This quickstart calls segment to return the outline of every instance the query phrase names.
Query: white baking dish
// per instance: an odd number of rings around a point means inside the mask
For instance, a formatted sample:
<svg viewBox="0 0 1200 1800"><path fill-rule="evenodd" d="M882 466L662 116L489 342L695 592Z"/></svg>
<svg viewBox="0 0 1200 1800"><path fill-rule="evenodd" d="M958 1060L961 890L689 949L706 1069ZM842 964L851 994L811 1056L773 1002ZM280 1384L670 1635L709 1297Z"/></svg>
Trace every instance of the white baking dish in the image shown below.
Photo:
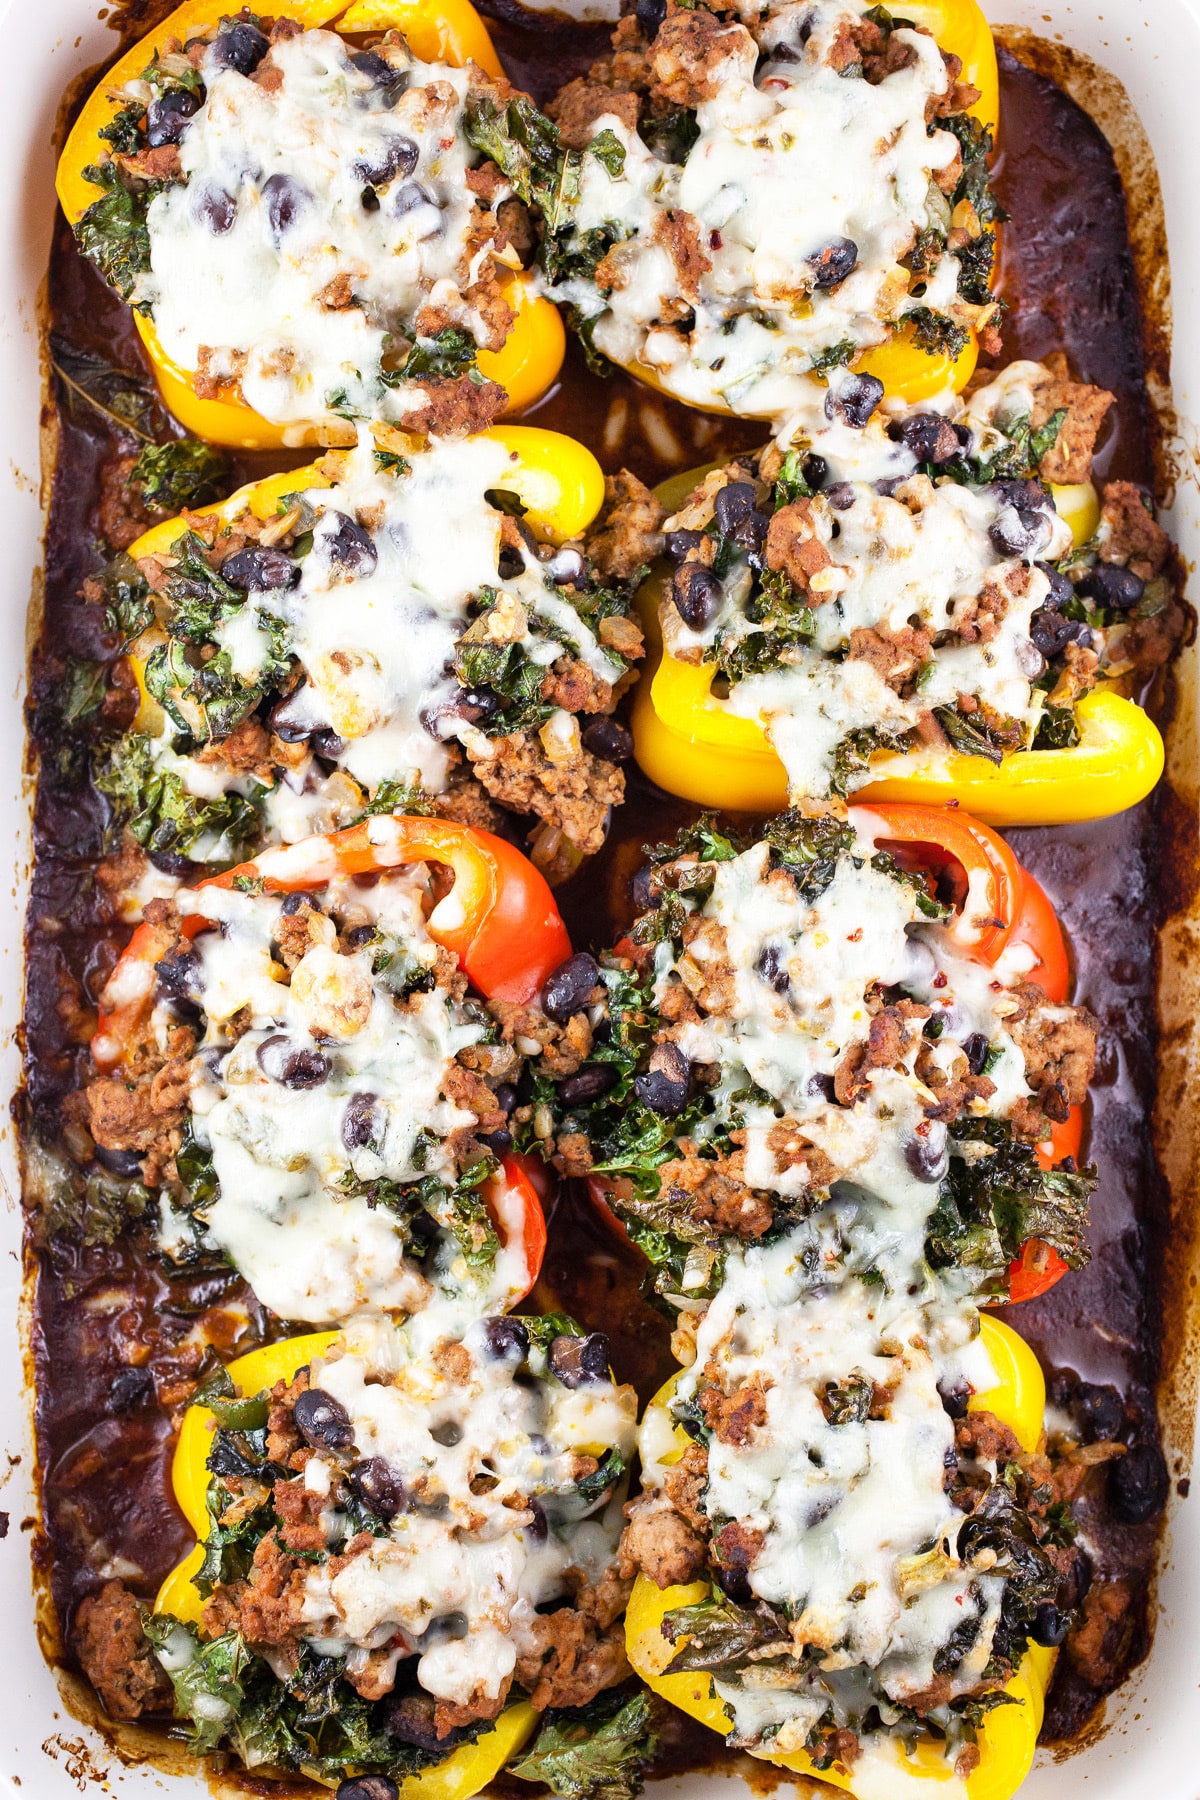
<svg viewBox="0 0 1200 1800"><path fill-rule="evenodd" d="M39 428L40 387L38 309L53 215L52 136L61 94L77 73L103 58L112 39L92 0L1 0L0 45L11 172L0 190L0 395L0 447L8 476L0 492L0 536L8 576L1 665L11 671L0 698L0 831L14 848L11 902L0 919L0 1087L10 1095L20 1076L16 1032L21 1010L21 938L29 860L28 790L22 776L26 601L40 557ZM0 1547L0 1793L56 1800L98 1787L123 1796L164 1790L195 1800L211 1790L201 1778L126 1764L95 1728L72 1717L40 1652L29 1553L35 1504L22 1303L21 1235L14 1142L6 1112L0 1136L0 1505L11 1517ZM1200 0L983 0L991 19L1064 42L1116 76L1147 133L1160 176L1168 235L1174 316L1184 324L1174 340L1173 385L1179 424L1169 447L1176 489L1167 520L1190 563L1200 558L1200 331L1200 208L1196 201L1196 78L1200 62ZM1200 1790L1196 1742L1200 1683L1200 1502L1173 1498L1156 1591L1157 1626L1152 1656L1107 1708L1107 1729L1060 1767L1044 1755L1024 1791L1027 1800L1053 1800L1085 1790L1092 1800L1196 1800ZM1181 1220L1191 1211L1199 1135L1184 1122L1200 1116L1200 1075L1192 1046L1200 1013L1196 950L1188 963L1189 921L1179 920L1165 938L1164 1017L1172 1032L1164 1073L1165 1148ZM1195 1301L1188 1339L1173 1347L1164 1420L1169 1463L1177 1479L1188 1473L1195 1416L1194 1365L1200 1301ZM1171 739L1172 778L1194 818L1196 811L1198 707L1195 651L1189 651L1180 670L1182 698ZM1089 85L1085 99L1122 150L1139 214L1152 205L1145 162L1119 90ZM615 16L616 0L575 0L576 17ZM688 1776L669 1785L697 1800L704 1781ZM1181 1229L1170 1250L1177 1265L1186 1240ZM543 11L555 0L532 0Z"/></svg>

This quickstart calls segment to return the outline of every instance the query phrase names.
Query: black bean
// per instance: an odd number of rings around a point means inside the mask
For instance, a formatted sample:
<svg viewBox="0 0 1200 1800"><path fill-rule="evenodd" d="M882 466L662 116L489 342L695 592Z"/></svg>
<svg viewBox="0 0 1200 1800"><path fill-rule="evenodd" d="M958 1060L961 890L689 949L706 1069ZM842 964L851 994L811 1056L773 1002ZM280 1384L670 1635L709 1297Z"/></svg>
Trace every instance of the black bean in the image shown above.
<svg viewBox="0 0 1200 1800"><path fill-rule="evenodd" d="M498 1128L492 1131L478 1134L478 1141L498 1157L505 1155L513 1148L513 1135L507 1128Z"/></svg>
<svg viewBox="0 0 1200 1800"><path fill-rule="evenodd" d="M148 146L156 148L179 143L189 120L199 108L200 99L183 88L168 92L151 102L147 110L146 134Z"/></svg>
<svg viewBox="0 0 1200 1800"><path fill-rule="evenodd" d="M162 873L177 877L187 876L193 866L190 858L181 853L151 846L147 851L148 861Z"/></svg>
<svg viewBox="0 0 1200 1800"><path fill-rule="evenodd" d="M633 751L633 741L631 733L617 721L609 717L601 715L589 720L581 731L582 746L593 755L614 762L626 761Z"/></svg>
<svg viewBox="0 0 1200 1800"><path fill-rule="evenodd" d="M259 1066L267 1077L292 1090L305 1090L320 1086L328 1079L332 1066L329 1058L317 1049L295 1048L285 1034L274 1034L259 1045L257 1055Z"/></svg>
<svg viewBox="0 0 1200 1800"><path fill-rule="evenodd" d="M488 1355L496 1360L521 1361L527 1356L529 1348L528 1332L521 1320L510 1316L499 1315L483 1318L479 1327Z"/></svg>
<svg viewBox="0 0 1200 1800"><path fill-rule="evenodd" d="M430 1435L436 1443L443 1447L451 1448L457 1445L462 1441L463 1433L461 1426L455 1421L447 1420L431 1428Z"/></svg>
<svg viewBox="0 0 1200 1800"><path fill-rule="evenodd" d="M784 962L780 946L770 942L763 948L754 964L754 970L774 991L782 995L788 993L790 986L790 977Z"/></svg>
<svg viewBox="0 0 1200 1800"><path fill-rule="evenodd" d="M972 1390L963 1382L959 1385L944 1388L939 1385L938 1391L944 1410L949 1417L956 1420L965 1417Z"/></svg>
<svg viewBox="0 0 1200 1800"><path fill-rule="evenodd" d="M231 69L245 76L251 74L266 54L269 47L269 40L256 26L244 21L228 23L215 37L210 48L209 56L215 67Z"/></svg>
<svg viewBox="0 0 1200 1800"><path fill-rule="evenodd" d="M892 497L897 489L901 484L901 478L885 478L876 481L872 484L876 493L883 497Z"/></svg>
<svg viewBox="0 0 1200 1800"><path fill-rule="evenodd" d="M479 724L492 718L501 707L501 701L498 695L486 688L461 688L444 709L440 709L443 713L473 724Z"/></svg>
<svg viewBox="0 0 1200 1800"><path fill-rule="evenodd" d="M1007 506L989 528L989 537L993 546L1000 555L1008 557L1032 557L1049 542L1052 531L1050 520L1045 511Z"/></svg>
<svg viewBox="0 0 1200 1800"><path fill-rule="evenodd" d="M590 581L586 561L579 551L567 547L556 552L545 565L545 571L557 585L582 589L588 588Z"/></svg>
<svg viewBox="0 0 1200 1800"><path fill-rule="evenodd" d="M557 1095L563 1106L568 1108L588 1103L599 1098L613 1086L617 1079L617 1071L612 1064L587 1064L576 1073L558 1082Z"/></svg>
<svg viewBox="0 0 1200 1800"><path fill-rule="evenodd" d="M286 743L303 742L311 736L315 728L313 724L303 719L304 702L302 698L305 689L301 686L275 706L269 714L269 723L272 731Z"/></svg>
<svg viewBox="0 0 1200 1800"><path fill-rule="evenodd" d="M801 464L801 472L806 483L814 492L823 490L829 475L829 466L825 457L815 452L809 452L804 457Z"/></svg>
<svg viewBox="0 0 1200 1800"><path fill-rule="evenodd" d="M341 1127L341 1138L346 1149L352 1151L370 1144L374 1139L377 1127L377 1095L364 1091L350 1096L343 1113Z"/></svg>
<svg viewBox="0 0 1200 1800"><path fill-rule="evenodd" d="M314 729L310 735L312 747L316 755L328 762L335 762L345 753L349 742L330 728L323 727Z"/></svg>
<svg viewBox="0 0 1200 1800"><path fill-rule="evenodd" d="M1081 1382L1069 1401L1070 1410L1080 1425L1086 1442L1113 1441L1119 1438L1125 1424L1125 1408L1121 1395L1111 1386Z"/></svg>
<svg viewBox="0 0 1200 1800"><path fill-rule="evenodd" d="M1103 607L1117 611L1127 611L1139 602L1144 592L1144 582L1131 571L1110 563L1099 562L1076 582L1076 593L1093 600Z"/></svg>
<svg viewBox="0 0 1200 1800"><path fill-rule="evenodd" d="M723 591L720 581L705 564L689 562L683 564L675 571L672 582L672 599L684 623L694 630L702 630L714 620L719 612L723 601Z"/></svg>
<svg viewBox="0 0 1200 1800"><path fill-rule="evenodd" d="M199 190L194 203L196 215L200 223L214 235L224 235L233 227L236 214L236 200L223 189L207 183Z"/></svg>
<svg viewBox="0 0 1200 1800"><path fill-rule="evenodd" d="M930 1137L916 1136L905 1145L905 1163L916 1180L928 1184L935 1184L943 1178L948 1166L948 1157L943 1142L932 1142Z"/></svg>
<svg viewBox="0 0 1200 1800"><path fill-rule="evenodd" d="M683 528L666 534L665 545L667 553L674 561L681 562L693 550L699 547L704 539L704 534L696 530Z"/></svg>
<svg viewBox="0 0 1200 1800"><path fill-rule="evenodd" d="M293 1409L294 1424L304 1439L312 1448L344 1449L353 1442L353 1426L345 1407L333 1396L318 1388L310 1388L297 1396Z"/></svg>
<svg viewBox="0 0 1200 1800"><path fill-rule="evenodd" d="M190 999L196 997L200 962L199 952L191 945L181 943L155 964L159 992L175 999Z"/></svg>
<svg viewBox="0 0 1200 1800"><path fill-rule="evenodd" d="M141 1155L134 1150L109 1148L98 1143L95 1147L95 1157L102 1167L111 1174L123 1179L140 1176L142 1170Z"/></svg>
<svg viewBox="0 0 1200 1800"><path fill-rule="evenodd" d="M380 935L375 926L368 923L351 928L343 934L343 941L351 949L359 948L370 943Z"/></svg>
<svg viewBox="0 0 1200 1800"><path fill-rule="evenodd" d="M355 577L371 574L377 566L378 555L369 533L355 521L340 513L330 513L325 518L337 521L336 530L322 533L323 548L329 561L339 564Z"/></svg>
<svg viewBox="0 0 1200 1800"><path fill-rule="evenodd" d="M432 1695L422 1691L402 1693L394 1689L381 1702L387 1734L403 1743L443 1757L448 1749L463 1738L466 1728L456 1728L439 1738L435 1721L435 1702ZM350 1800L392 1800L392 1796L372 1795L350 1796ZM340 1788L335 1800L346 1800ZM367 1780L384 1779L369 1776Z"/></svg>
<svg viewBox="0 0 1200 1800"><path fill-rule="evenodd" d="M543 986L541 998L542 1006L548 1017L558 1023L563 1023L586 1007L599 978L599 966L595 958L585 952L578 952L559 965L547 978Z"/></svg>
<svg viewBox="0 0 1200 1800"><path fill-rule="evenodd" d="M262 195L266 204L268 221L273 238L277 244L307 206L311 198L308 190L292 177L281 172L269 177L262 189Z"/></svg>
<svg viewBox="0 0 1200 1800"><path fill-rule="evenodd" d="M384 186L397 177L410 175L416 166L419 156L419 148L412 139L404 136L394 136L355 163L355 175L361 181L376 187Z"/></svg>
<svg viewBox="0 0 1200 1800"><path fill-rule="evenodd" d="M548 1356L549 1369L565 1387L573 1388L608 1380L609 1346L607 1337L600 1333L591 1333L586 1336L557 1336L550 1344Z"/></svg>
<svg viewBox="0 0 1200 1800"><path fill-rule="evenodd" d="M1063 617L1062 613L1041 608L1030 617L1030 640L1043 657L1050 659L1060 654L1069 643L1075 642L1086 648L1091 646L1093 639L1092 631L1082 622Z"/></svg>
<svg viewBox="0 0 1200 1800"><path fill-rule="evenodd" d="M852 239L836 237L813 256L806 259L808 266L812 269L816 288L821 289L832 287L845 279L856 267L858 259L858 246Z"/></svg>
<svg viewBox="0 0 1200 1800"><path fill-rule="evenodd" d="M665 17L666 9L666 0L636 0L635 13L638 25L645 36L651 39L656 35Z"/></svg>
<svg viewBox="0 0 1200 1800"><path fill-rule="evenodd" d="M1080 1549L1076 1553L1068 1570L1060 1582L1056 1598L1058 1606L1065 1611L1073 1611L1081 1605L1092 1585L1093 1575L1093 1564L1086 1551Z"/></svg>
<svg viewBox="0 0 1200 1800"><path fill-rule="evenodd" d="M536 1498L531 1498L527 1503L527 1507L532 1516L529 1525L525 1528L530 1538L535 1542L545 1542L549 1534L549 1527L544 1508Z"/></svg>
<svg viewBox="0 0 1200 1800"><path fill-rule="evenodd" d="M807 1095L812 1096L821 1095L828 1103L832 1104L836 1102L836 1086L834 1076L826 1072L815 1072L807 1079L804 1090Z"/></svg>
<svg viewBox="0 0 1200 1800"><path fill-rule="evenodd" d="M1037 1608L1030 1632L1032 1641L1042 1646L1056 1648L1066 1640L1070 1626L1070 1619L1053 1604L1044 1603Z"/></svg>
<svg viewBox="0 0 1200 1800"><path fill-rule="evenodd" d="M109 1392L110 1409L118 1414L129 1411L153 1397L155 1392L153 1379L147 1368L129 1367L119 1371L112 1381Z"/></svg>
<svg viewBox="0 0 1200 1800"><path fill-rule="evenodd" d="M722 535L729 536L737 525L756 509L756 489L751 482L731 482L717 492L714 502L714 511L717 528Z"/></svg>
<svg viewBox="0 0 1200 1800"><path fill-rule="evenodd" d="M884 394L884 385L876 376L851 373L844 375L828 388L824 407L827 418L837 420L855 429L864 429Z"/></svg>
<svg viewBox="0 0 1200 1800"><path fill-rule="evenodd" d="M299 581L301 573L299 565L284 552L278 549L259 546L250 546L235 552L225 559L220 571L222 578L242 591L272 591L291 588Z"/></svg>
<svg viewBox="0 0 1200 1800"><path fill-rule="evenodd" d="M304 911L321 913L323 909L317 896L313 891L300 889L290 891L285 895L281 904L281 915L286 916L294 916Z"/></svg>
<svg viewBox="0 0 1200 1800"><path fill-rule="evenodd" d="M1165 1506L1169 1490L1169 1476L1162 1453L1154 1444L1144 1443L1132 1446L1123 1457L1111 1466L1108 1485L1111 1507L1119 1518L1128 1524L1144 1524L1159 1514Z"/></svg>
<svg viewBox="0 0 1200 1800"><path fill-rule="evenodd" d="M390 200L390 209L394 217L398 218L423 206L437 207L437 201L418 182L411 182L398 189Z"/></svg>
<svg viewBox="0 0 1200 1800"><path fill-rule="evenodd" d="M514 1085L508 1082L499 1082L494 1091L494 1098L497 1108L507 1114L511 1113L517 1102L517 1091Z"/></svg>
<svg viewBox="0 0 1200 1800"><path fill-rule="evenodd" d="M1075 591L1070 579L1052 564L1039 560L1035 566L1045 575L1050 585L1050 592L1043 604L1046 609L1057 610L1074 598Z"/></svg>
<svg viewBox="0 0 1200 1800"><path fill-rule="evenodd" d="M978 1032L969 1035L962 1043L962 1049L967 1061L970 1072L974 1077L982 1075L990 1047L990 1041L984 1033Z"/></svg>
<svg viewBox="0 0 1200 1800"><path fill-rule="evenodd" d="M991 491L998 505L1030 510L1048 509L1053 510L1053 502L1048 490L1040 481L1034 478L1024 478L997 482L992 485Z"/></svg>
<svg viewBox="0 0 1200 1800"><path fill-rule="evenodd" d="M662 900L653 890L651 885L654 865L647 861L636 870L629 883L629 895L630 903L637 913L658 909Z"/></svg>
<svg viewBox="0 0 1200 1800"><path fill-rule="evenodd" d="M746 1569L722 1565L716 1569L716 1581L720 1588L735 1605L748 1606L753 1603L754 1597Z"/></svg>
<svg viewBox="0 0 1200 1800"><path fill-rule="evenodd" d="M825 492L825 497L829 504L835 511L844 512L850 510L856 502L856 491L852 483L847 482L833 484Z"/></svg>
<svg viewBox="0 0 1200 1800"><path fill-rule="evenodd" d="M893 424L889 429L889 435L901 442L910 450L919 463L941 464L959 457L961 447L958 435L949 420L934 412L923 412Z"/></svg>
<svg viewBox="0 0 1200 1800"><path fill-rule="evenodd" d="M637 1098L652 1111L665 1118L679 1114L687 1103L691 1077L690 1063L678 1046L669 1042L656 1046L652 1053L648 1071L636 1077L634 1085Z"/></svg>
<svg viewBox="0 0 1200 1800"><path fill-rule="evenodd" d="M373 1457L358 1463L350 1472L348 1478L350 1487L365 1507L384 1522L389 1523L405 1506L406 1497L402 1481L390 1464L383 1457Z"/></svg>
<svg viewBox="0 0 1200 1800"><path fill-rule="evenodd" d="M369 80L373 86L381 91L385 106L392 106L406 87L409 79L407 70L395 67L377 52L368 50L352 54L349 59L350 64Z"/></svg>
<svg viewBox="0 0 1200 1800"><path fill-rule="evenodd" d="M398 1787L390 1778L381 1774L370 1774L341 1781L336 1790L335 1800L398 1800ZM434 1732L433 1743L421 1747L430 1749L441 1748L444 1741L439 1742Z"/></svg>

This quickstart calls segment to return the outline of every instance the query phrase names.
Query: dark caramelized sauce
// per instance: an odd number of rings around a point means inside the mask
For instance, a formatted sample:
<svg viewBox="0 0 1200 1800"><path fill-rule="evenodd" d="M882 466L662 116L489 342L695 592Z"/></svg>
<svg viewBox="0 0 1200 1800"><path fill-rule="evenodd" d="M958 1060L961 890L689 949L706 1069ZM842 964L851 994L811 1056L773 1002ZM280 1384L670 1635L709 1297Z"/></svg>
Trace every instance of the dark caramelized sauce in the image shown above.
<svg viewBox="0 0 1200 1800"><path fill-rule="evenodd" d="M35 1341L46 1532L41 1547L65 1636L76 1601L113 1570L148 1598L191 1541L168 1491L172 1420L209 1342L227 1356L282 1328L257 1312L236 1275L168 1278L138 1234L105 1248L34 1251L38 1274ZM1059 906L1075 950L1079 995L1103 1020L1101 1061L1092 1106L1091 1150L1100 1164L1089 1268L1020 1310L1019 1325L1048 1368L1119 1387L1137 1436L1152 1438L1160 1340L1158 1285L1166 1201L1148 1135L1155 1057L1153 986L1161 881L1156 801L1098 825L1015 833L1014 844ZM1153 432L1143 383L1140 318L1120 185L1108 147L1089 119L1053 85L1002 55L1005 137L998 184L1012 221L1003 238L1007 357L1066 349L1076 375L1116 391L1120 412L1098 462L1101 473L1148 478ZM99 473L105 459L130 447L92 413L59 409L60 442L47 534L45 626L33 670L33 730L41 755L36 821L39 856L29 917L26 1130L54 1141L61 1105L87 1053L69 1043L58 1002L67 982L94 999L126 931L105 921L93 880L105 815L50 704L67 656L113 657L97 608L78 603L78 584L104 560L95 532ZM534 1303L564 1308L611 1337L615 1371L647 1397L671 1369L668 1322L639 1295L640 1259L573 1184L560 1195L550 1218L549 1249ZM605 381L589 373L572 343L561 382L532 416L588 442L608 470L627 464L648 482L763 441L764 427L708 417L656 396L621 374ZM628 883L646 843L669 835L695 810L656 791L633 770L606 848L559 896L577 946L609 943L629 919ZM1102 1571L1134 1577L1123 1652L1102 1690L1063 1672L1053 1692L1045 1734L1058 1739L1077 1733L1104 1692L1148 1649L1145 1609L1156 1539L1154 1527L1122 1528L1096 1506L1086 1524ZM127 314L77 256L61 220L50 272L53 328L71 343L130 369L145 369ZM492 0L496 40L514 79L541 97L585 67L605 42L602 30L512 24L507 0ZM660 1773L735 1761L711 1734L676 1714L664 1738ZM241 465L242 479L267 471L263 458Z"/></svg>

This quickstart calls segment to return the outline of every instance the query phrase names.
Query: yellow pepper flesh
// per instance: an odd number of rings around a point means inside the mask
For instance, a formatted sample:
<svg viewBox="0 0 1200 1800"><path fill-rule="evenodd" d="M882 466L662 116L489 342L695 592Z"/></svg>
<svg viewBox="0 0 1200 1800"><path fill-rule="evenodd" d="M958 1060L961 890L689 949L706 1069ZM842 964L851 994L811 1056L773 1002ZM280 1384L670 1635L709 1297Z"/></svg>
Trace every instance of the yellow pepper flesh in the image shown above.
<svg viewBox="0 0 1200 1800"><path fill-rule="evenodd" d="M525 1701L506 1708L492 1728L470 1743L462 1745L437 1766L398 1781L400 1800L468 1800L491 1782L511 1756L526 1742L536 1726L537 1716ZM186 1411L172 1466L172 1484L179 1506L201 1540L207 1535L209 1524L206 1499L209 1477L207 1466L215 1417L207 1407L193 1406ZM321 1332L284 1340L252 1352L230 1363L227 1371L243 1397L253 1395L281 1380L288 1381L337 1339L338 1332ZM156 1597L154 1609L190 1624L198 1624L205 1604L192 1581L204 1558L202 1540L167 1576Z"/></svg>
<svg viewBox="0 0 1200 1800"><path fill-rule="evenodd" d="M281 0L275 11L310 28L329 26L345 34L400 29L418 59L461 67L472 60L493 77L503 78L503 70L485 26L469 0L357 0L346 9L345 0ZM66 217L74 225L100 193L82 172L107 151L100 133L114 115L113 90L138 77L154 55L171 36L185 41L238 11L233 0L187 0L122 56L88 98L67 140L56 174L57 193ZM264 450L320 443L319 428L302 424L279 425L265 419L244 403L200 398L193 389L194 374L167 355L151 320L138 312L133 317L168 409L191 434L236 449ZM505 296L517 316L501 350L480 352L479 365L484 375L506 389L509 415L532 405L556 381L566 344L561 318L552 302L536 296L524 275L514 275L504 283Z"/></svg>
<svg viewBox="0 0 1200 1800"><path fill-rule="evenodd" d="M854 794L855 801L905 801L922 804L959 804L986 823L1002 827L1069 823L1110 816L1137 804L1155 787L1164 767L1164 746L1157 727L1141 707L1103 683L1074 705L1080 743L1068 749L1012 752L998 765L982 757L925 749L872 759L878 775ZM788 804L787 775L759 720L736 715L712 693L715 666L682 662L664 653L658 615L665 575L658 569L645 582L637 600L647 638L648 660L634 695L632 721L636 758L644 773L666 791L696 803L736 811L776 812ZM1101 502L1091 482L1052 488L1056 508L1071 528L1076 547L1089 542L1098 527ZM677 508L708 468L669 478L656 491L665 507Z"/></svg>
<svg viewBox="0 0 1200 1800"><path fill-rule="evenodd" d="M665 1613L706 1600L712 1589L707 1579L661 1590L643 1574L638 1576L625 1613L626 1646L631 1664L649 1687L670 1703L724 1737L733 1729L733 1721L716 1693L711 1676L704 1672L662 1673L687 1638L667 1642L659 1628ZM1016 1704L999 1707L985 1715L978 1734L980 1764L965 1780L969 1800L1010 1800L1031 1768L1056 1653L1033 1644L1004 1690ZM1026 1452L1036 1449L1042 1435L1045 1400L1044 1378L1036 1358L1018 1334L985 1313L980 1320L982 1339L997 1376L996 1386L971 1398L971 1410L988 1410L1010 1427ZM911 1781L946 1781L951 1775L932 1741L908 1757L897 1743L893 1794L897 1800ZM827 1770L816 1770L807 1751L761 1759L855 1793L854 1767L837 1764ZM682 1371L676 1372L652 1399L646 1411L665 1407ZM680 1454L689 1441L679 1427L674 1427ZM675 1452L659 1460L670 1463Z"/></svg>

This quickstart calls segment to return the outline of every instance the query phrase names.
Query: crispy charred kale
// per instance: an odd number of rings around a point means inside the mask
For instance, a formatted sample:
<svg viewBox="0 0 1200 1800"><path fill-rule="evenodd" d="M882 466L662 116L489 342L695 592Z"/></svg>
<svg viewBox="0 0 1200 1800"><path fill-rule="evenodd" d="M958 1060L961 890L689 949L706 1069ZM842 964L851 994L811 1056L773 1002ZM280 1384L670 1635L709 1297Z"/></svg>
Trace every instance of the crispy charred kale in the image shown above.
<svg viewBox="0 0 1200 1800"><path fill-rule="evenodd" d="M1097 1182L1097 1170L1091 1166L1078 1171L1041 1169L1035 1149L1017 1140L1008 1121L986 1119L959 1120L950 1130L951 1160L929 1228L926 1253L934 1269L952 1266L969 1268L988 1292L1006 1291L1008 1267L1028 1240L1035 1237L1051 1245L1071 1268L1081 1268L1089 1258L1083 1236L1089 1198Z"/></svg>
<svg viewBox="0 0 1200 1800"><path fill-rule="evenodd" d="M112 802L112 827L126 827L148 853L190 856L205 846L213 852L209 860L237 861L256 839L260 824L256 801L233 791L208 800L189 793L178 775L156 760L151 739L139 733L127 733L97 758L94 775L95 785Z"/></svg>
<svg viewBox="0 0 1200 1800"><path fill-rule="evenodd" d="M155 188L136 193L123 183L115 163L91 164L82 171L86 180L103 190L101 197L88 207L73 227L81 253L94 264L105 281L128 302L139 277L151 268L151 249L146 213ZM148 313L149 305L143 301L136 309Z"/></svg>
<svg viewBox="0 0 1200 1800"><path fill-rule="evenodd" d="M130 474L131 481L139 489L146 506L170 514L211 504L224 495L230 471L229 459L210 445L190 437L162 444L146 444L140 452Z"/></svg>
<svg viewBox="0 0 1200 1800"><path fill-rule="evenodd" d="M164 1615L145 1614L142 1625L173 1685L177 1717L190 1723L189 1747L202 1754L227 1745L251 1768L269 1764L332 1785L350 1771L403 1777L437 1765L449 1751L487 1727L477 1723L455 1739L441 1755L416 1748L389 1730L389 1702L367 1702L344 1680L345 1659L319 1655L305 1644L295 1670L281 1680L235 1631L203 1643L194 1628Z"/></svg>
<svg viewBox="0 0 1200 1800"><path fill-rule="evenodd" d="M602 1694L585 1707L548 1710L534 1743L508 1766L512 1773L526 1780L541 1782L562 1800L632 1800L642 1790L644 1766L653 1758L657 1745L654 1701L646 1692L618 1689Z"/></svg>

